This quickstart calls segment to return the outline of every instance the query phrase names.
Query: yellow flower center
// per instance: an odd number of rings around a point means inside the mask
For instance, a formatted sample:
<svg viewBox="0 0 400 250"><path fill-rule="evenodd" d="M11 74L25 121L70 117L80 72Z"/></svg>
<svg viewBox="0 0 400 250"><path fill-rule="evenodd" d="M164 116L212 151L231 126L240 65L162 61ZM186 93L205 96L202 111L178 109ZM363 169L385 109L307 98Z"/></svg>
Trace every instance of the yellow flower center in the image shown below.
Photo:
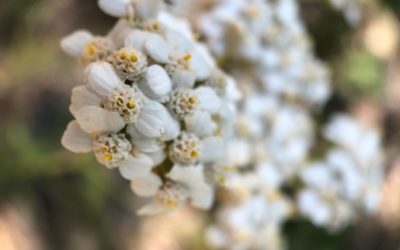
<svg viewBox="0 0 400 250"><path fill-rule="evenodd" d="M128 108L133 109L136 107L136 102L132 100L127 103Z"/></svg>
<svg viewBox="0 0 400 250"><path fill-rule="evenodd" d="M89 42L86 46L86 52L91 56L93 56L95 53L95 47L93 43L94 42Z"/></svg>
<svg viewBox="0 0 400 250"><path fill-rule="evenodd" d="M194 134L184 132L179 135L174 141L171 145L169 150L169 154L172 160L177 163L186 164L194 164L199 158L201 154L202 148L200 141Z"/></svg>
<svg viewBox="0 0 400 250"><path fill-rule="evenodd" d="M191 60L192 56L190 53L188 53L184 55L183 58L184 61L188 61Z"/></svg>
<svg viewBox="0 0 400 250"><path fill-rule="evenodd" d="M106 161L111 161L113 157L112 156L111 154L104 154L103 159Z"/></svg>
<svg viewBox="0 0 400 250"><path fill-rule="evenodd" d="M141 111L143 107L143 99L140 94L138 90L134 87L124 87L114 90L112 94L108 96L107 100L104 105L109 110L117 112L128 122L135 122Z"/></svg>

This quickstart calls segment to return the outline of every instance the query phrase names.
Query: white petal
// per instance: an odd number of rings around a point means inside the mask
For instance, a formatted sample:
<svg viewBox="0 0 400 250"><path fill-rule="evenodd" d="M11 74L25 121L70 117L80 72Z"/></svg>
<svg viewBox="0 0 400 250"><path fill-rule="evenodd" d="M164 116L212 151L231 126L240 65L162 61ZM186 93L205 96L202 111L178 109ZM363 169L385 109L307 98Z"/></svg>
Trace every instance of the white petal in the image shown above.
<svg viewBox="0 0 400 250"><path fill-rule="evenodd" d="M227 80L226 81L225 94L227 99L230 100L234 102L238 101L242 98L242 94L237 85L235 81L232 77L226 76Z"/></svg>
<svg viewBox="0 0 400 250"><path fill-rule="evenodd" d="M177 182L178 182L182 183L190 188L200 182L204 181L203 166L201 165L195 165L183 166L176 164L167 175L167 177L168 177Z"/></svg>
<svg viewBox="0 0 400 250"><path fill-rule="evenodd" d="M219 159L223 156L224 148L223 142L222 138L218 137L208 137L202 140L202 145L203 149L200 157L202 162L208 162L215 161Z"/></svg>
<svg viewBox="0 0 400 250"><path fill-rule="evenodd" d="M213 199L213 191L211 187L205 181L203 170L203 168L201 165L193 166L183 166L175 165L171 171L167 175L168 177L177 182L182 183L188 187L190 191L189 194L191 201L192 205L199 208L206 209L210 207L212 203Z"/></svg>
<svg viewBox="0 0 400 250"><path fill-rule="evenodd" d="M160 139L164 141L169 141L175 139L179 134L181 130L179 122L169 113L168 113L166 117L166 123L164 128L164 132L161 137Z"/></svg>
<svg viewBox="0 0 400 250"><path fill-rule="evenodd" d="M93 106L90 106L79 109L75 114L77 120L81 128L86 132L90 134L95 134L111 132L115 133L120 131L125 125L124 121L118 113L105 110L99 107Z"/></svg>
<svg viewBox="0 0 400 250"><path fill-rule="evenodd" d="M228 163L234 166L243 166L248 164L251 162L253 153L252 150L253 148L249 141L242 139L240 139L236 138L229 142L227 146L226 158L228 159Z"/></svg>
<svg viewBox="0 0 400 250"><path fill-rule="evenodd" d="M330 120L328 125L324 129L323 133L325 137L333 142L345 147L356 148L359 142L361 130L357 123L357 121L350 116L343 114L337 114Z"/></svg>
<svg viewBox="0 0 400 250"><path fill-rule="evenodd" d="M153 202L144 206L137 211L138 215L153 215L166 212L168 211L168 208L165 207L158 203L154 202Z"/></svg>
<svg viewBox="0 0 400 250"><path fill-rule="evenodd" d="M303 170L300 174L301 179L309 186L311 186L315 188L323 188L327 186L332 184L332 172L328 166L322 163L314 163L309 167Z"/></svg>
<svg viewBox="0 0 400 250"><path fill-rule="evenodd" d="M131 141L133 145L141 151L147 153L156 152L163 148L164 146L162 142L161 142L156 138L150 138L142 134L134 125L135 124L129 124L127 127L126 131L131 137Z"/></svg>
<svg viewBox="0 0 400 250"><path fill-rule="evenodd" d="M82 86L77 86L72 89L72 95L71 100L70 111L73 115L74 114L80 109L87 106L100 106L101 101L100 97L96 94L94 93L85 86L81 85Z"/></svg>
<svg viewBox="0 0 400 250"><path fill-rule="evenodd" d="M193 42L187 37L186 37L180 32L169 29L168 28L165 35L169 45L170 45L172 50L174 50L178 51L182 53L188 53L192 51L193 47Z"/></svg>
<svg viewBox="0 0 400 250"><path fill-rule="evenodd" d="M212 114L214 114L218 112L222 104L220 99L216 93L212 88L208 87L200 87L195 90L195 91L199 99L199 104L200 108L211 113Z"/></svg>
<svg viewBox="0 0 400 250"><path fill-rule="evenodd" d="M177 18L177 17L167 12L162 12L158 15L158 19L160 23L161 23L169 29L167 30L172 30L176 31L190 39L191 39L193 33L191 29L191 25L185 20L181 18Z"/></svg>
<svg viewBox="0 0 400 250"><path fill-rule="evenodd" d="M217 226L209 226L206 230L206 237L207 243L208 243L213 247L219 249L223 249L224 247L225 246L229 244L229 240L231 240L227 237L226 233Z"/></svg>
<svg viewBox="0 0 400 250"><path fill-rule="evenodd" d="M175 88L191 88L193 87L196 80L196 77L194 73L190 71L184 70L176 70L171 76L173 83Z"/></svg>
<svg viewBox="0 0 400 250"><path fill-rule="evenodd" d="M319 196L315 191L309 190L305 190L301 191L298 197L298 206L300 210L300 212L308 217L316 224L321 226L322 225L327 225L329 222L331 217L331 213L329 209L329 207L320 200Z"/></svg>
<svg viewBox="0 0 400 250"><path fill-rule="evenodd" d="M147 40L151 35L151 33L139 30L133 30L135 31L131 31L127 36L125 40L125 47L128 48L133 48L139 51L144 52L144 47Z"/></svg>
<svg viewBox="0 0 400 250"><path fill-rule="evenodd" d="M196 79L201 81L207 79L211 74L211 72L213 65L212 65L207 61L205 57L198 53L193 53L192 57L190 61L190 67L195 74L196 75Z"/></svg>
<svg viewBox="0 0 400 250"><path fill-rule="evenodd" d="M204 182L200 185L198 185L193 189L191 190L190 197L190 203L195 207L202 209L208 209L211 207L214 200L214 195L213 188L208 184Z"/></svg>
<svg viewBox="0 0 400 250"><path fill-rule="evenodd" d="M150 172L153 164L152 160L146 155L144 154L138 154L140 155L130 157L130 158L125 161L120 165L119 170L123 178L131 180L135 177L141 177L149 175Z"/></svg>
<svg viewBox="0 0 400 250"><path fill-rule="evenodd" d="M151 153L156 152L163 148L163 146L159 140L155 138L149 138L147 139L133 139L132 141L133 145L139 149L139 150L147 153Z"/></svg>
<svg viewBox="0 0 400 250"><path fill-rule="evenodd" d="M143 90L144 93L151 98L157 99L162 97L166 95L171 91L172 87L172 82L166 71L160 66L155 64L155 65L150 66L147 70L144 77L144 81L141 82L141 86Z"/></svg>
<svg viewBox="0 0 400 250"><path fill-rule="evenodd" d="M115 47L120 48L120 47L124 47L125 40L131 30L131 26L129 25L128 21L124 19L120 19L109 32L107 35L107 38L110 39Z"/></svg>
<svg viewBox="0 0 400 250"><path fill-rule="evenodd" d="M164 106L157 102L153 101L149 101L145 103L138 120L135 124L137 129L142 133L147 136L152 137L160 137L164 133L164 129L166 125L167 117L169 115L168 111Z"/></svg>
<svg viewBox="0 0 400 250"><path fill-rule="evenodd" d="M81 129L78 123L74 120L69 123L63 135L61 142L64 147L70 151L76 153L87 153L91 151L92 149L92 139L88 134L81 130Z"/></svg>
<svg viewBox="0 0 400 250"><path fill-rule="evenodd" d="M159 150L154 152L147 153L148 156L152 159L154 166L157 166L161 164L165 160L167 156L164 148L159 148Z"/></svg>
<svg viewBox="0 0 400 250"><path fill-rule="evenodd" d="M109 94L113 89L123 86L123 84L114 70L112 65L106 62L97 62L91 64L86 68L85 72L88 82L90 86L94 91L100 95L105 96Z"/></svg>
<svg viewBox="0 0 400 250"><path fill-rule="evenodd" d="M139 196L145 197L149 197L155 195L161 186L162 184L161 178L153 173L148 173L150 174L142 177L136 177L132 178L131 183L131 189Z"/></svg>
<svg viewBox="0 0 400 250"><path fill-rule="evenodd" d="M140 19L142 21L147 21L147 20L156 18L162 6L162 1L156 0L136 0L135 3L136 12L135 13Z"/></svg>
<svg viewBox="0 0 400 250"><path fill-rule="evenodd" d="M168 44L160 35L156 34L151 34L151 36L147 38L145 45L146 52L147 52L149 56L159 63L167 63L170 52L170 49Z"/></svg>
<svg viewBox="0 0 400 250"><path fill-rule="evenodd" d="M71 56L76 57L78 57L82 55L84 49L87 44L93 37L93 36L90 32L83 30L79 30L62 39L60 45L64 52Z"/></svg>
<svg viewBox="0 0 400 250"><path fill-rule="evenodd" d="M107 14L116 17L123 17L128 16L128 7L130 0L98 0L98 4L101 10L105 12Z"/></svg>
<svg viewBox="0 0 400 250"><path fill-rule="evenodd" d="M279 188L283 181L283 177L281 173L279 173L275 167L271 164L268 162L258 165L257 168L256 173L261 182L262 182L261 185L270 187L271 188Z"/></svg>
<svg viewBox="0 0 400 250"><path fill-rule="evenodd" d="M215 131L217 127L215 123L212 119L210 114L204 111L198 111L200 112L195 112L193 115L185 117L185 125L187 130L194 133L195 134L199 137L203 137L212 135Z"/></svg>

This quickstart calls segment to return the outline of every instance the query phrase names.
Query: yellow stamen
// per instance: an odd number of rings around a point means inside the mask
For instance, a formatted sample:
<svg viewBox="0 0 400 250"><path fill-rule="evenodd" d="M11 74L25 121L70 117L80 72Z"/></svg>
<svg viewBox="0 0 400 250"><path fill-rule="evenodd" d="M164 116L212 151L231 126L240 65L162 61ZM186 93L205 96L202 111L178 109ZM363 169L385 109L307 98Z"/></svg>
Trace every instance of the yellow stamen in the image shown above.
<svg viewBox="0 0 400 250"><path fill-rule="evenodd" d="M194 96L190 97L189 96L188 102L189 100L189 104L193 105L198 103L198 101L197 97L192 97Z"/></svg>
<svg viewBox="0 0 400 250"><path fill-rule="evenodd" d="M88 54L92 56L93 55L95 54L95 48L93 44L94 43L88 43L86 47L86 50Z"/></svg>
<svg viewBox="0 0 400 250"><path fill-rule="evenodd" d="M188 61L192 58L192 55L188 53L189 54L184 55L183 60Z"/></svg>
<svg viewBox="0 0 400 250"><path fill-rule="evenodd" d="M137 55L132 53L130 56L130 61L133 62L137 62L138 58Z"/></svg>
<svg viewBox="0 0 400 250"><path fill-rule="evenodd" d="M225 184L226 180L224 176L220 177L219 177L217 181L218 184L223 185Z"/></svg>
<svg viewBox="0 0 400 250"><path fill-rule="evenodd" d="M278 192L274 191L271 191L267 193L267 196L268 200L272 201L276 201L279 197L279 196Z"/></svg>
<svg viewBox="0 0 400 250"><path fill-rule="evenodd" d="M176 202L174 200L168 199L166 202L166 206L171 209L171 208L175 208L176 206Z"/></svg>
<svg viewBox="0 0 400 250"><path fill-rule="evenodd" d="M197 158L199 155L200 154L196 151L192 151L191 153L191 157L193 158Z"/></svg>
<svg viewBox="0 0 400 250"><path fill-rule="evenodd" d="M123 99L121 97L117 96L115 97L115 101L118 106L122 106L123 104Z"/></svg>
<svg viewBox="0 0 400 250"><path fill-rule="evenodd" d="M160 23L157 22L153 23L152 27L153 26L152 28L155 30L158 30L159 28L159 24Z"/></svg>
<svg viewBox="0 0 400 250"><path fill-rule="evenodd" d="M197 41L199 40L201 36L200 33L194 33L193 35L193 39Z"/></svg>
<svg viewBox="0 0 400 250"><path fill-rule="evenodd" d="M132 100L128 102L127 105L128 108L133 109L137 106L136 105L135 101Z"/></svg>
<svg viewBox="0 0 400 250"><path fill-rule="evenodd" d="M127 55L125 51L121 51L120 54L120 58L124 60L127 58Z"/></svg>
<svg viewBox="0 0 400 250"><path fill-rule="evenodd" d="M105 161L109 161L112 160L112 155L110 154L104 154L103 158Z"/></svg>

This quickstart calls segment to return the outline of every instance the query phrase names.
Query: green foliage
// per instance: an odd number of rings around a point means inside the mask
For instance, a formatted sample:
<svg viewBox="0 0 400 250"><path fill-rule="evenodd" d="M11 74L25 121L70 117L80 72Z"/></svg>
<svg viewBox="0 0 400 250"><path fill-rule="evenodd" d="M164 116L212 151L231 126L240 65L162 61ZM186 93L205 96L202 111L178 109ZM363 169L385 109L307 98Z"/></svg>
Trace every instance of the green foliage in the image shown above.
<svg viewBox="0 0 400 250"><path fill-rule="evenodd" d="M343 76L343 80L347 83L353 86L349 87L354 89L354 91L360 92L363 94L372 95L379 92L384 82L384 74L382 65L376 57L365 51L353 51L346 55L341 71L344 75Z"/></svg>
<svg viewBox="0 0 400 250"><path fill-rule="evenodd" d="M336 233L331 233L316 227L311 224L310 222L299 219L290 221L285 225L284 230L285 235L288 242L288 249L293 250L337 250L352 249L349 245L346 235L347 231L338 234Z"/></svg>

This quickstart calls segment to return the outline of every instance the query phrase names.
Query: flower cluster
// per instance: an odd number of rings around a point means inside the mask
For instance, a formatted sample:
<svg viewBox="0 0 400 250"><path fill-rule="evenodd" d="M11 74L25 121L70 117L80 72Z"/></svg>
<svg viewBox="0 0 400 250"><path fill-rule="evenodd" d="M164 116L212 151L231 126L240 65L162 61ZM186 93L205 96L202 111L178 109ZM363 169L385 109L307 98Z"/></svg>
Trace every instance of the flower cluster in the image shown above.
<svg viewBox="0 0 400 250"><path fill-rule="evenodd" d="M246 71L254 75L253 81L264 88L268 92L292 101L301 102L310 105L319 105L324 103L329 96L330 88L328 79L329 74L325 66L313 55L312 46L306 33L303 24L298 15L298 7L295 1L291 0L266 1L262 0L252 0L248 1L240 0L221 0L215 7L200 18L199 25L207 40L210 48L221 61L234 62L236 68L242 65L246 65Z"/></svg>
<svg viewBox="0 0 400 250"><path fill-rule="evenodd" d="M285 249L285 244L281 231L282 223L296 216L304 216L316 225L335 230L341 229L352 221L359 211L372 211L377 204L382 177L382 164L380 154L379 135L360 127L354 119L343 115L334 118L323 133L327 141L337 145L324 155L312 155L314 148L319 147L312 115L326 102L330 95L330 83L328 69L314 56L312 45L298 13L298 4L292 0L222 0L217 2L197 18L192 20L202 33L210 49L218 59L224 69L231 73L237 81L243 97L238 104L238 115L235 123L234 138L228 141L224 168L232 171L221 180L224 187L219 198L219 204L215 217L216 222L207 230L207 240L213 246L219 249ZM347 125L339 125L343 121L353 124L354 129L348 130ZM353 137L352 147L344 140ZM355 146L361 143L365 145L364 150ZM313 158L324 158L319 162ZM343 134L346 129L349 133Z"/></svg>
<svg viewBox="0 0 400 250"><path fill-rule="evenodd" d="M215 223L206 231L209 243L219 249L285 249L285 244L281 229L283 223L296 216L306 217L314 224L332 230L338 230L348 225L361 212L371 212L376 209L383 178L383 161L379 133L363 126L355 119L345 114L334 116L322 130L322 138L317 137L317 127L313 122L313 115L320 110L330 95L329 71L313 52L313 47L298 13L298 3L294 0L228 0L210 1L204 11L196 13L196 18L185 17L201 32L200 36L194 35L188 22L171 15L167 10L182 14L189 14L190 5L200 6L203 1L120 0L99 0L100 9L120 20L106 36L97 36L83 30L75 32L62 41L61 46L69 54L81 60L85 70L85 84L73 88L70 110L75 120L69 124L62 139L63 146L76 153L93 152L98 162L110 169L118 169L122 176L131 181L132 190L139 196L152 197L153 201L139 210L139 214L153 214L175 208L187 202L198 208L209 209L216 193L219 203L215 210ZM217 58L223 71L217 67L213 57ZM199 42L196 37L204 38L206 45ZM175 4L168 10L166 2Z"/></svg>
<svg viewBox="0 0 400 250"><path fill-rule="evenodd" d="M99 0L99 6L103 11L120 19L107 36L96 36L85 30L76 31L61 41L61 46L65 52L81 60L84 67L85 84L73 88L70 110L75 119L69 123L62 139L62 144L72 152L81 153L93 152L99 163L111 169L118 169L122 176L131 181L132 190L139 196L153 197L153 202L140 209L139 214L152 214L176 208L187 201L197 208L206 209L211 206L213 199L213 171L207 171L222 161L225 145L231 134L235 112L235 102L239 97L235 82L216 67L215 63L205 47L194 39L189 24L163 11L164 3L158 0L137 0L133 1L117 0Z"/></svg>
<svg viewBox="0 0 400 250"><path fill-rule="evenodd" d="M227 145L227 164L234 170L226 178L221 201L222 205L216 216L217 224L210 227L207 233L207 239L214 247L226 249L281 249L284 244L280 230L283 223L293 214L294 208L289 196L281 191L285 181L295 175L304 162L312 140L312 129L310 118L307 113L290 104L286 104L277 98L267 94L254 93L243 99L241 112L236 119L235 128L236 136Z"/></svg>
<svg viewBox="0 0 400 250"><path fill-rule="evenodd" d="M333 144L332 148L327 151L325 158L321 161L312 163L302 171L301 176L305 186L298 195L298 204L300 213L309 218L315 224L326 227L332 230L337 230L351 223L352 219L357 216L357 211L363 211L369 213L374 212L377 208L380 197L380 191L383 181L383 160L381 148L380 136L378 132L372 129L368 129L355 119L350 116L344 114L340 114L333 117L331 121L324 129L323 134L325 138Z"/></svg>

